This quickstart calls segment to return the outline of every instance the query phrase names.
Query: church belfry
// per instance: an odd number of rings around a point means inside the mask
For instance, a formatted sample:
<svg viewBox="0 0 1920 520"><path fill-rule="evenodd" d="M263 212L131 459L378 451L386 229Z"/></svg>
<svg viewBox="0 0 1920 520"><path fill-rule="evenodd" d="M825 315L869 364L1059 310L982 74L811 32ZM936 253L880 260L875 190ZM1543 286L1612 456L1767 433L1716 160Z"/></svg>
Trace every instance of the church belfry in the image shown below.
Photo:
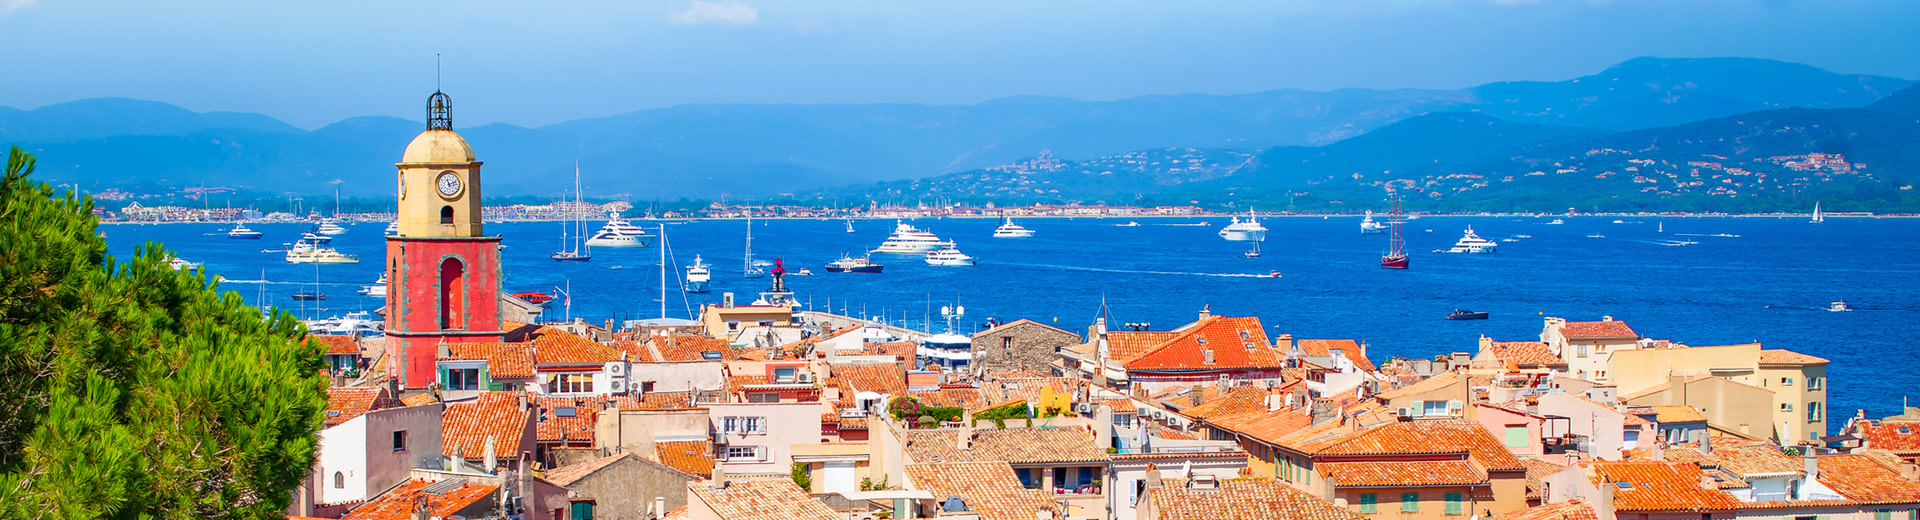
<svg viewBox="0 0 1920 520"><path fill-rule="evenodd" d="M427 100L427 128L407 145L397 166L397 233L387 238L387 278L390 284L387 307L390 369L406 389L429 388L437 383L436 360L440 343L498 342L502 334L499 303L500 265L500 238L483 235L482 223L481 163L463 137L452 130L451 97L437 90Z"/></svg>

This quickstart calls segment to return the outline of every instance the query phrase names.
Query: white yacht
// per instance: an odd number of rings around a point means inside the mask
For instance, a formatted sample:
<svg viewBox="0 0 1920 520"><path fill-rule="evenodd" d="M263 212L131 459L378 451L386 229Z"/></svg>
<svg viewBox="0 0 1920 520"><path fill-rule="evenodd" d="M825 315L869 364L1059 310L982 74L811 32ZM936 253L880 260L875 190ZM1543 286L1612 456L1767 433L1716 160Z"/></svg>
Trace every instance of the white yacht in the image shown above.
<svg viewBox="0 0 1920 520"><path fill-rule="evenodd" d="M1830 303L1830 305L1827 310L1833 312L1845 312L1853 310L1845 301L1835 301Z"/></svg>
<svg viewBox="0 0 1920 520"><path fill-rule="evenodd" d="M394 222L390 222L386 227L384 231L384 235L390 236L398 234L397 220Z"/></svg>
<svg viewBox="0 0 1920 520"><path fill-rule="evenodd" d="M951 242L943 241L930 232L923 231L903 222L898 222L895 230L882 245L871 251L879 253L908 254L921 254L953 246Z"/></svg>
<svg viewBox="0 0 1920 520"><path fill-rule="evenodd" d="M286 249L289 253L296 252L310 252L322 248L328 247L332 240L332 237L313 233L304 233L300 239Z"/></svg>
<svg viewBox="0 0 1920 520"><path fill-rule="evenodd" d="M1386 224L1375 221L1372 217L1372 213L1369 209L1365 214L1363 220L1360 224L1360 230L1361 234L1381 234L1386 232L1387 228Z"/></svg>
<svg viewBox="0 0 1920 520"><path fill-rule="evenodd" d="M1235 216L1228 225L1220 230L1218 234L1224 239L1230 241L1251 241L1255 242L1264 241L1267 229L1259 223L1250 209L1248 220L1242 221Z"/></svg>
<svg viewBox="0 0 1920 520"><path fill-rule="evenodd" d="M309 320L305 322L310 332L331 335L379 335L384 333L384 323L371 313L366 311L349 312L345 317L336 316L318 320Z"/></svg>
<svg viewBox="0 0 1920 520"><path fill-rule="evenodd" d="M703 262L700 256L696 254L696 259L688 268L686 274L686 292L695 293L708 293L711 288L711 271L709 266Z"/></svg>
<svg viewBox="0 0 1920 520"><path fill-rule="evenodd" d="M170 257L168 263L171 268L175 270L188 270L200 267L202 264L199 262L190 262L177 257Z"/></svg>
<svg viewBox="0 0 1920 520"><path fill-rule="evenodd" d="M610 215L609 221L584 243L588 247L651 247L653 242L653 236L646 233L643 229L613 215Z"/></svg>
<svg viewBox="0 0 1920 520"><path fill-rule="evenodd" d="M346 228L339 225L336 219L329 218L321 220L314 232L321 235L334 236L341 235L347 232Z"/></svg>
<svg viewBox="0 0 1920 520"><path fill-rule="evenodd" d="M948 246L939 250L927 253L925 257L925 262L930 265L941 266L975 266L975 259L950 244Z"/></svg>
<svg viewBox="0 0 1920 520"><path fill-rule="evenodd" d="M383 298L387 296L388 284L386 277L382 273L373 285L364 286L356 292L369 297Z"/></svg>
<svg viewBox="0 0 1920 520"><path fill-rule="evenodd" d="M1546 224L1548 225L1562 225L1566 222L1562 219L1556 218Z"/></svg>
<svg viewBox="0 0 1920 520"><path fill-rule="evenodd" d="M1443 251L1449 253L1474 253L1478 254L1495 253L1498 244L1493 241L1479 237L1470 226L1466 228L1464 236L1450 249Z"/></svg>
<svg viewBox="0 0 1920 520"><path fill-rule="evenodd" d="M996 238L1027 238L1035 236L1035 232L1032 230L1013 223L1010 217L1004 217L1003 224L996 228L993 237Z"/></svg>
<svg viewBox="0 0 1920 520"><path fill-rule="evenodd" d="M264 236L262 232L248 228L244 223L236 223L236 225L227 232L227 237L231 239L258 239Z"/></svg>
<svg viewBox="0 0 1920 520"><path fill-rule="evenodd" d="M930 364L945 368L954 369L970 366L972 359L972 341L970 337L949 332L929 336L923 339L916 349L916 354Z"/></svg>
<svg viewBox="0 0 1920 520"><path fill-rule="evenodd" d="M330 247L319 247L304 251L289 250L286 254L285 260L290 263L332 264L359 263L358 255L343 254Z"/></svg>

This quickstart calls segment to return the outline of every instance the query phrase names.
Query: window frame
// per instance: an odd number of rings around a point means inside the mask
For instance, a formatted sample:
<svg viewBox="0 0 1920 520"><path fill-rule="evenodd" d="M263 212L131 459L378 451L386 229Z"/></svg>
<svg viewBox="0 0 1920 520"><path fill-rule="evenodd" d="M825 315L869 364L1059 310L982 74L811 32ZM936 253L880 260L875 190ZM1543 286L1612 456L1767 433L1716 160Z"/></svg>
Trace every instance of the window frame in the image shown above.
<svg viewBox="0 0 1920 520"><path fill-rule="evenodd" d="M1358 513L1369 514L1376 513L1378 508L1378 493L1360 493L1358 496Z"/></svg>
<svg viewBox="0 0 1920 520"><path fill-rule="evenodd" d="M392 452L403 452L408 450L408 435L407 430L395 430L391 432L391 437L393 444Z"/></svg>
<svg viewBox="0 0 1920 520"><path fill-rule="evenodd" d="M1457 491L1444 492L1443 498L1444 502L1443 510L1443 514L1450 515L1462 515L1464 498L1462 493Z"/></svg>
<svg viewBox="0 0 1920 520"><path fill-rule="evenodd" d="M1419 512L1419 493L1415 492L1402 492L1400 503L1402 513L1415 513Z"/></svg>

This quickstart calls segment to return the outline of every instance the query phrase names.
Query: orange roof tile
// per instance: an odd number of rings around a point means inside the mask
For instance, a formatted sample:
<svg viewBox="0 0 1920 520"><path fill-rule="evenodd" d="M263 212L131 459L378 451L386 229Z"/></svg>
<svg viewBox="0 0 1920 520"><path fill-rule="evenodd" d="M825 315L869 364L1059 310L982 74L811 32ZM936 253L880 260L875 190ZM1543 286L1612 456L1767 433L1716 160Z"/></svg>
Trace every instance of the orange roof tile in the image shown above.
<svg viewBox="0 0 1920 520"><path fill-rule="evenodd" d="M325 414L325 426L333 426L347 421L371 411L381 392L379 388L339 387L328 388L328 404Z"/></svg>
<svg viewBox="0 0 1920 520"><path fill-rule="evenodd" d="M1131 399L1123 399L1099 399L1094 402L1107 406L1115 413L1132 413L1137 412L1137 404Z"/></svg>
<svg viewBox="0 0 1920 520"><path fill-rule="evenodd" d="M917 356L917 343L901 341L872 344L867 345L865 351L867 355L888 355L900 360L914 360Z"/></svg>
<svg viewBox="0 0 1920 520"><path fill-rule="evenodd" d="M937 500L942 501L947 497L960 497L971 511L977 512L984 520L1032 520L1041 509L1060 513L1049 497L1037 490L1024 489L1010 465L1002 461L982 461L978 462L957 462L905 465L905 471L914 489L929 491Z"/></svg>
<svg viewBox="0 0 1920 520"><path fill-rule="evenodd" d="M324 354L331 355L360 355L362 351L358 344L351 336L310 334L307 338L311 341L316 341L324 344L326 349Z"/></svg>
<svg viewBox="0 0 1920 520"><path fill-rule="evenodd" d="M1663 454L1668 460L1683 461L1692 461L1703 466L1716 467L1742 479L1757 475L1804 474L1804 463L1796 457L1787 456L1779 448L1766 443L1748 443L1735 445L1715 441L1711 446L1713 452L1707 456L1694 449L1679 449L1665 450Z"/></svg>
<svg viewBox="0 0 1920 520"><path fill-rule="evenodd" d="M1300 409L1286 409L1275 411L1267 411L1263 409L1255 412L1209 417L1203 420L1206 424L1266 443L1274 443L1282 437L1310 426L1312 422L1312 416Z"/></svg>
<svg viewBox="0 0 1920 520"><path fill-rule="evenodd" d="M1177 331L1108 331L1108 354L1110 359L1124 363L1132 360L1152 350L1167 341L1179 335Z"/></svg>
<svg viewBox="0 0 1920 520"><path fill-rule="evenodd" d="M1845 497L1868 504L1909 504L1920 503L1920 484L1902 477L1900 471L1901 462L1899 457L1884 453L1857 453L1841 455L1822 455L1818 457L1819 481Z"/></svg>
<svg viewBox="0 0 1920 520"><path fill-rule="evenodd" d="M1197 419L1218 416L1243 414L1266 411L1268 407L1267 399L1269 395L1275 395L1284 401L1284 394L1293 384L1270 390L1262 386L1252 385L1233 385L1223 394L1219 392L1218 385L1204 385L1201 391L1201 404L1192 405L1191 388L1171 389L1176 391L1185 390L1186 394L1162 399L1161 402L1172 408L1177 408L1182 415Z"/></svg>
<svg viewBox="0 0 1920 520"><path fill-rule="evenodd" d="M1567 362L1552 353L1551 349L1545 342L1529 341L1519 341L1515 342L1492 342L1491 353L1503 364L1510 363L1525 367L1564 366Z"/></svg>
<svg viewBox="0 0 1920 520"><path fill-rule="evenodd" d="M491 435L495 442L494 455L501 460L510 460L518 456L524 430L533 418L533 411L520 409L521 392L483 392L472 402L448 405L442 417L442 452L448 455L458 455L472 460L485 457L486 438Z"/></svg>
<svg viewBox="0 0 1920 520"><path fill-rule="evenodd" d="M995 393L999 394L999 401L1012 400L1021 400L1037 403L1041 401L1042 390L1045 389L1057 394L1066 393L1076 400L1085 393L1090 384L1089 380L1072 377L1001 377L984 384L983 392L991 401Z"/></svg>
<svg viewBox="0 0 1920 520"><path fill-rule="evenodd" d="M611 346L627 353L630 361L650 363L739 360L739 351L730 345L726 340L691 335L649 337L639 341L624 341L614 342ZM707 353L718 353L719 359L709 359Z"/></svg>
<svg viewBox="0 0 1920 520"><path fill-rule="evenodd" d="M906 395L906 365L899 363L861 363L859 364L837 364L829 365L835 381L843 387L841 394L844 399L851 400L852 396L859 392L872 392L897 396Z"/></svg>
<svg viewBox="0 0 1920 520"><path fill-rule="evenodd" d="M1386 422L1357 432L1341 433L1291 444L1289 439L1281 439L1281 443L1297 451L1317 456L1372 455L1467 454L1488 470L1524 470L1518 459L1483 427L1475 422L1460 420L1429 420L1397 421Z"/></svg>
<svg viewBox="0 0 1920 520"><path fill-rule="evenodd" d="M660 441L654 443L658 462L681 471L704 477L712 477L714 464L714 448L707 440L693 440L691 441Z"/></svg>
<svg viewBox="0 0 1920 520"><path fill-rule="evenodd" d="M536 439L541 442L590 443L595 442L595 424L598 414L611 403L618 409L634 409L639 407L638 400L631 396L554 397L541 396L534 398L537 410ZM566 415L564 409L571 409L571 415Z"/></svg>
<svg viewBox="0 0 1920 520"><path fill-rule="evenodd" d="M1210 316L1149 351L1125 363L1126 369L1132 371L1155 370L1203 370L1280 368L1284 366L1284 356L1273 348L1257 318ZM1211 363L1206 362L1205 352L1213 352Z"/></svg>
<svg viewBox="0 0 1920 520"><path fill-rule="evenodd" d="M1831 361L1826 359L1782 349L1762 349L1760 353L1758 364L1765 365L1794 365L1798 366L1827 364Z"/></svg>
<svg viewBox="0 0 1920 520"><path fill-rule="evenodd" d="M1481 473L1463 460L1440 461L1322 462L1313 467L1335 487L1392 487L1415 486L1470 486L1486 484L1487 480Z"/></svg>
<svg viewBox="0 0 1920 520"><path fill-rule="evenodd" d="M598 364L621 360L622 351L567 332L553 327L542 327L532 335L531 343L534 348L535 363L539 365L560 364Z"/></svg>
<svg viewBox="0 0 1920 520"><path fill-rule="evenodd" d="M1573 499L1563 502L1548 504L1497 515L1495 520L1599 520L1594 507L1590 504L1580 499Z"/></svg>
<svg viewBox="0 0 1920 520"><path fill-rule="evenodd" d="M1355 340L1347 339L1299 339L1294 341L1308 356L1331 356L1333 350L1340 350L1343 356L1349 360L1356 367L1364 371L1372 371L1378 368L1366 358L1359 345Z"/></svg>
<svg viewBox="0 0 1920 520"><path fill-rule="evenodd" d="M1617 462L1599 461L1590 464L1590 479L1597 485L1615 485L1614 509L1618 512L1699 512L1736 510L1742 507L1741 501L1730 493L1717 489L1707 489L1700 484L1706 474L1695 463L1650 461L1634 462Z"/></svg>
<svg viewBox="0 0 1920 520"><path fill-rule="evenodd" d="M718 484L694 483L689 485L690 499L705 503L721 518L729 520L840 520L845 518L800 488L788 477L741 479L730 480L723 489L714 489Z"/></svg>
<svg viewBox="0 0 1920 520"><path fill-rule="evenodd" d="M682 391L678 392L653 392L641 394L638 399L637 406L630 409L672 409L693 408L696 393L692 391Z"/></svg>
<svg viewBox="0 0 1920 520"><path fill-rule="evenodd" d="M1536 459L1523 459L1522 464L1526 467L1527 489L1527 498L1532 499L1542 498L1545 490L1544 478L1565 468L1565 466Z"/></svg>
<svg viewBox="0 0 1920 520"><path fill-rule="evenodd" d="M1638 338L1638 334L1625 323L1621 321L1607 320L1608 321L1567 322L1565 327L1560 332L1563 337L1573 339L1622 338Z"/></svg>
<svg viewBox="0 0 1920 520"><path fill-rule="evenodd" d="M929 390L909 392L908 395L917 399L923 404L928 406L974 408L986 404L985 398L979 390L974 388L944 388L936 390Z"/></svg>
<svg viewBox="0 0 1920 520"><path fill-rule="evenodd" d="M1219 482L1219 489L1212 491L1196 491L1175 483L1153 490L1150 497L1163 520L1364 520L1360 515L1294 488L1282 481L1264 479L1231 479Z"/></svg>
<svg viewBox="0 0 1920 520"><path fill-rule="evenodd" d="M913 461L921 463L985 461L1004 461L1012 463L1091 462L1109 460L1103 446L1097 445L1092 430L1076 427L1062 428L1031 428L973 429L969 449L962 451L957 446L961 429L911 430L901 433L901 440L905 451Z"/></svg>
<svg viewBox="0 0 1920 520"><path fill-rule="evenodd" d="M342 520L409 520L414 517L417 503L424 501L427 507L427 515L433 517L444 517L456 513L470 505L489 498L498 490L498 486L481 484L465 480L459 487L439 494L424 493L423 488L435 483L424 480L410 480L368 502L355 507L344 516Z"/></svg>
<svg viewBox="0 0 1920 520"><path fill-rule="evenodd" d="M446 345L448 354L440 359L447 360L486 360L488 376L493 379L530 379L534 377L534 349L527 344L521 343L450 343Z"/></svg>
<svg viewBox="0 0 1920 520"><path fill-rule="evenodd" d="M1695 422L1704 422L1708 420L1699 410L1691 406L1683 405L1659 405L1647 407L1656 414L1654 421L1661 424Z"/></svg>
<svg viewBox="0 0 1920 520"><path fill-rule="evenodd" d="M601 458L552 469L546 472L543 479L555 485L566 487L589 475L628 457L635 457L632 453L623 452Z"/></svg>

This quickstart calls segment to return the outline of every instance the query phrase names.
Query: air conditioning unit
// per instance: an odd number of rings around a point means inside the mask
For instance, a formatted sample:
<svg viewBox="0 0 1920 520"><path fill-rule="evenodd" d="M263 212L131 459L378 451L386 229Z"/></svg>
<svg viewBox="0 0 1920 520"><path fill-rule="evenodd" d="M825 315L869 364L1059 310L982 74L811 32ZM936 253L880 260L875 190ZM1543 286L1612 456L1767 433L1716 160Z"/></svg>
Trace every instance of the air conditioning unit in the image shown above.
<svg viewBox="0 0 1920 520"><path fill-rule="evenodd" d="M1093 413L1093 407L1091 403L1076 403L1074 406L1075 412L1081 414L1089 414Z"/></svg>
<svg viewBox="0 0 1920 520"><path fill-rule="evenodd" d="M804 372L797 374L797 382L805 384L810 384L814 382L814 375L810 372Z"/></svg>
<svg viewBox="0 0 1920 520"><path fill-rule="evenodd" d="M1405 407L1399 407L1396 412L1397 416L1402 417L1411 417L1411 412L1409 408Z"/></svg>
<svg viewBox="0 0 1920 520"><path fill-rule="evenodd" d="M609 365L609 372L611 375L618 376L624 374L624 368L623 364L617 363Z"/></svg>

